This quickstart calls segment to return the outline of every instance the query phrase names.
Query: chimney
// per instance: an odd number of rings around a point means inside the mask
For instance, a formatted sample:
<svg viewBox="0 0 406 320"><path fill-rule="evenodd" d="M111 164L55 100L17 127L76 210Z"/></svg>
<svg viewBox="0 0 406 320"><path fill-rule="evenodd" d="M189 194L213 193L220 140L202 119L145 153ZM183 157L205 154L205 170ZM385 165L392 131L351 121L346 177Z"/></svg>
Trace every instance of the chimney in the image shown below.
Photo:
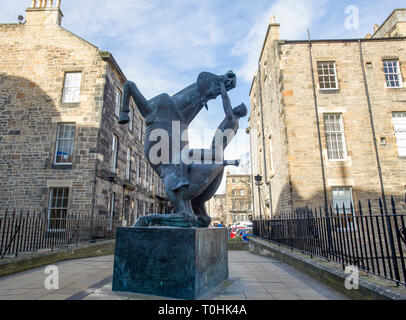
<svg viewBox="0 0 406 320"><path fill-rule="evenodd" d="M376 33L380 27L378 24L375 24L374 27L374 33Z"/></svg>
<svg viewBox="0 0 406 320"><path fill-rule="evenodd" d="M280 24L275 22L277 21L276 20L275 15L272 15L269 26L269 31L271 39L272 40L279 40L280 35L279 32Z"/></svg>
<svg viewBox="0 0 406 320"><path fill-rule="evenodd" d="M61 0L32 0L32 4L31 7L26 9L26 24L29 25L55 25L55 24L60 26L63 15L60 9Z"/></svg>

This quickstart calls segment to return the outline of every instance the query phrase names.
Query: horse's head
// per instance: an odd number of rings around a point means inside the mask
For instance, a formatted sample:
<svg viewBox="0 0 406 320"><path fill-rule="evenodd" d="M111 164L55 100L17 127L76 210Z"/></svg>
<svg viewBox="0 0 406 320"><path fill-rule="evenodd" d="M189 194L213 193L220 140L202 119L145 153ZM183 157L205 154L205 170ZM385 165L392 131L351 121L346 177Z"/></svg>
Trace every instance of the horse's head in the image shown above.
<svg viewBox="0 0 406 320"><path fill-rule="evenodd" d="M235 74L231 71L229 71L223 75L216 75L212 73L207 72L203 72L199 74L196 84L198 93L202 96L202 102L205 106L209 100L216 99L221 93L220 82L224 82L227 91L228 91L236 87L236 83L237 79Z"/></svg>

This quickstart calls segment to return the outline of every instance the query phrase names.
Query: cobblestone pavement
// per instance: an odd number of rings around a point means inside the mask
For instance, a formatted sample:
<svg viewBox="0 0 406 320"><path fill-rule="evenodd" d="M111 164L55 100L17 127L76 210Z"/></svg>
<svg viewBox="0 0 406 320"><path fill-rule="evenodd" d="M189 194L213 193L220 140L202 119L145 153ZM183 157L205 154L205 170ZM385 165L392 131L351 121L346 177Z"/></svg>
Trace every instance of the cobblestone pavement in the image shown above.
<svg viewBox="0 0 406 320"><path fill-rule="evenodd" d="M229 251L229 279L201 299L211 300L330 300L339 300L346 299L346 297L297 270L280 261L256 255L246 251ZM55 263L59 270L59 290L45 290L44 282L48 274L44 273L46 267L42 267L0 278L0 300L10 299L39 300L101 300L136 300L143 299L148 300L165 298L137 294L112 292L111 288L113 261L113 256L98 257L67 261Z"/></svg>

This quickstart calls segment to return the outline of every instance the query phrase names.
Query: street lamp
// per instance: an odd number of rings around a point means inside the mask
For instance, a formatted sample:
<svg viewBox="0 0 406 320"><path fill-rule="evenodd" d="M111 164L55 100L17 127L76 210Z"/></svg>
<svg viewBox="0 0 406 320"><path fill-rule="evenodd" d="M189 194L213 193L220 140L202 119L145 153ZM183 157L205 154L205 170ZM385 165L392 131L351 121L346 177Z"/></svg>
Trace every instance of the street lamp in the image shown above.
<svg viewBox="0 0 406 320"><path fill-rule="evenodd" d="M263 183L262 182L262 176L259 174L258 174L254 177L255 181L256 186L257 184L258 190L259 208L260 216L260 220L262 220L262 213L261 196L261 192L260 187Z"/></svg>

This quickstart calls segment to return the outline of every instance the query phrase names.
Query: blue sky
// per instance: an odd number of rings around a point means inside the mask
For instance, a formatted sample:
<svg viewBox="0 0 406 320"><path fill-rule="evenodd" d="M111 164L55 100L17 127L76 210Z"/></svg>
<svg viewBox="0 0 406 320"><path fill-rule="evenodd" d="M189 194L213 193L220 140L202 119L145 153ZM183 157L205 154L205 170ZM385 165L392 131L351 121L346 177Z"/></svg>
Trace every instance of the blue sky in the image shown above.
<svg viewBox="0 0 406 320"><path fill-rule="evenodd" d="M313 39L334 38L356 38L363 37L372 30L374 24L381 24L394 9L405 7L404 0L369 1L297 0L118 0L113 1L101 0L62 0L61 9L64 15L62 26L104 50L111 52L128 78L136 83L147 99L163 92L174 93L195 81L201 70L222 74L231 69L237 74L238 80L237 87L229 93L233 106L244 102L249 108L249 91L269 20L274 13L281 26L280 31L282 39L305 39L308 35L306 29L310 27ZM209 111L203 110L191 125L191 129L201 133L206 129L214 130L224 117L220 97L215 101L209 103ZM25 13L25 9L30 6L32 0L1 0L0 23L17 22L17 16ZM233 159L249 151L248 136L243 132L247 125L248 116L239 123L241 129L234 141L227 149L226 158ZM350 4L359 8L359 29L345 29L346 9ZM209 147L212 134L209 130L202 140L199 135L191 133L191 147Z"/></svg>

